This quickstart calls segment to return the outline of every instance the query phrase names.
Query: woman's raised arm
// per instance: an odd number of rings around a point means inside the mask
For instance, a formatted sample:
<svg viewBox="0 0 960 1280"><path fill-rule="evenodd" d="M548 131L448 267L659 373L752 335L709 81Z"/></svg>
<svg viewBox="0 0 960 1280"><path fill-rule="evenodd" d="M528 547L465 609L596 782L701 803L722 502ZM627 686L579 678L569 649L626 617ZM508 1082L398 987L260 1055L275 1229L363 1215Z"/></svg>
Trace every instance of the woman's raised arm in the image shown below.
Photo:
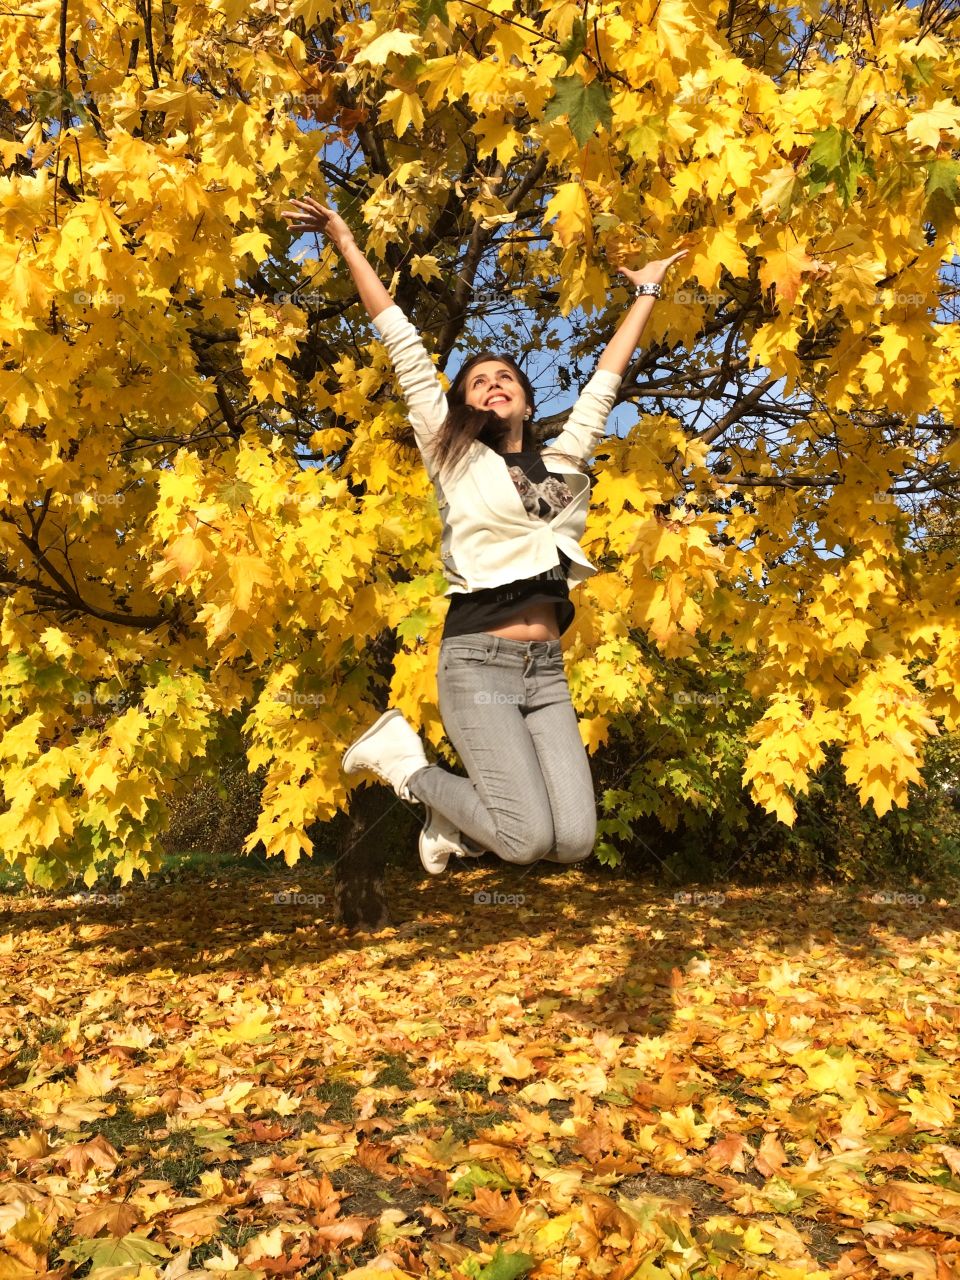
<svg viewBox="0 0 960 1280"><path fill-rule="evenodd" d="M640 295L636 299L598 360L596 369L572 408L561 433L548 449L554 449L586 461L592 456L606 432L606 423L620 388L623 376L631 361L652 309L655 297ZM660 284L669 266L686 254L687 250L683 249L665 259L655 261L638 270L619 269L634 286L644 283Z"/></svg>
<svg viewBox="0 0 960 1280"><path fill-rule="evenodd" d="M356 242L350 229L339 214L310 197L290 202L299 208L281 211L293 230L300 232L321 231L339 250L351 273L361 298L389 354L406 401L411 426L428 473L434 475L430 456L431 441L447 417L447 402L436 368L416 329L391 297Z"/></svg>
<svg viewBox="0 0 960 1280"><path fill-rule="evenodd" d="M600 357L597 366L598 370L607 370L622 377L631 362L653 307L655 296L636 296L632 305ZM666 258L651 262L638 270L620 268L619 273L625 276L634 286L644 283L660 284L670 266L676 261L685 256L688 251L683 249Z"/></svg>
<svg viewBox="0 0 960 1280"><path fill-rule="evenodd" d="M303 200L291 199L291 204L298 208L282 211L281 216L287 220L292 231L303 232L318 231L323 233L336 247L346 263L357 286L360 297L372 319L395 303L359 247L348 225L336 211L324 206L308 195Z"/></svg>

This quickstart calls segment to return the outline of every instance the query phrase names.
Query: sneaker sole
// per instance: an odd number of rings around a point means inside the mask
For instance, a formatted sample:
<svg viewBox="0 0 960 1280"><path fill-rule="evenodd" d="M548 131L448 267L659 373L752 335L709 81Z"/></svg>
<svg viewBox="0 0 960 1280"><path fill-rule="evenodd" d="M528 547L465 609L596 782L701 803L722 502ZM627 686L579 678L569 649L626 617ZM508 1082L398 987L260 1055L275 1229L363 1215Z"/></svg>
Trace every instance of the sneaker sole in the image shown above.
<svg viewBox="0 0 960 1280"><path fill-rule="evenodd" d="M345 773L358 772L362 770L350 768L349 758L355 749L375 734L387 720L401 714L397 709L391 709L381 715L376 722L357 738L344 753L341 760L341 767ZM371 771L382 777L376 770L371 769ZM367 765L362 767L366 769Z"/></svg>
<svg viewBox="0 0 960 1280"><path fill-rule="evenodd" d="M425 832L427 827L432 819L432 811L430 807L425 805L426 812L424 822L419 835L418 842L418 846L421 864L427 873L433 875L437 875L441 874L446 870L450 855L449 852L445 858L442 866L435 868L428 866L424 856L424 852Z"/></svg>

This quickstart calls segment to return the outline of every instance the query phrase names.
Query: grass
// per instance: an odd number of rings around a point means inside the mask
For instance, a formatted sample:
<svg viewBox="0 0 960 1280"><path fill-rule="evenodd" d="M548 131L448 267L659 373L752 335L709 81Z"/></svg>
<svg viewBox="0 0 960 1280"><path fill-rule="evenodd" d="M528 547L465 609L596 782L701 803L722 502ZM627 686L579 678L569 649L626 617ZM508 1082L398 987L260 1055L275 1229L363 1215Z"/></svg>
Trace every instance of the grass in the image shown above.
<svg viewBox="0 0 960 1280"><path fill-rule="evenodd" d="M380 1085L397 1087L405 1091L411 1091L416 1085L408 1073L409 1061L402 1055L377 1053L377 1059L384 1060L387 1064L379 1072L373 1081L374 1085Z"/></svg>

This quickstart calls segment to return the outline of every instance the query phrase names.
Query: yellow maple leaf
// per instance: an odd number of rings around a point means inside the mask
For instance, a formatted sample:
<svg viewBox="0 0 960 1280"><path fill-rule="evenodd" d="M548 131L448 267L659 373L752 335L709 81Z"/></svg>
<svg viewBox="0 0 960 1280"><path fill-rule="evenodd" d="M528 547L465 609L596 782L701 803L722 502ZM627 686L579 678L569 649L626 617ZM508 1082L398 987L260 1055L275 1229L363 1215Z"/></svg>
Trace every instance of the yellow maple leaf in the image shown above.
<svg viewBox="0 0 960 1280"><path fill-rule="evenodd" d="M269 1007L261 1003L243 1019L225 1029L212 1028L210 1034L215 1044L220 1048L230 1044L247 1043L256 1044L272 1042L272 1030L275 1019Z"/></svg>
<svg viewBox="0 0 960 1280"><path fill-rule="evenodd" d="M941 131L947 130L954 139L960 132L960 108L955 101L948 98L942 98L935 102L929 109L915 113L908 118L904 132L909 141L934 148L939 147Z"/></svg>
<svg viewBox="0 0 960 1280"><path fill-rule="evenodd" d="M675 61L684 64L689 61L688 51L696 32L693 16L683 0L662 0L656 7L656 29L658 41L662 51Z"/></svg>
<svg viewBox="0 0 960 1280"><path fill-rule="evenodd" d="M441 274L436 256L432 255L413 255L410 261L410 272L412 276L428 280L441 278Z"/></svg>
<svg viewBox="0 0 960 1280"><path fill-rule="evenodd" d="M353 56L353 65L363 65L380 66L386 64L388 58L392 55L404 57L419 50L420 46L420 36L412 32L405 32L397 29L387 31L378 36Z"/></svg>
<svg viewBox="0 0 960 1280"><path fill-rule="evenodd" d="M272 242L270 236L260 229L255 228L234 237L231 242L231 252L239 258L249 254L256 262L263 262L269 255Z"/></svg>
<svg viewBox="0 0 960 1280"><path fill-rule="evenodd" d="M411 124L416 131L422 129L425 120L421 98L417 95L395 88L384 94L379 106L379 115L382 120L388 120L393 124L395 136L400 139Z"/></svg>
<svg viewBox="0 0 960 1280"><path fill-rule="evenodd" d="M560 185L546 206L541 226L545 226L552 218L556 218L555 236L561 245L568 245L582 238L592 238L591 213L585 190L581 182L569 181Z"/></svg>
<svg viewBox="0 0 960 1280"><path fill-rule="evenodd" d="M254 586L269 588L275 583L275 572L259 555L239 554L232 558L229 564L230 579L233 585L231 601L235 608L245 612L249 610Z"/></svg>
<svg viewBox="0 0 960 1280"><path fill-rule="evenodd" d="M679 1108L676 1112L668 1111L661 1112L659 1121L677 1140L685 1145L697 1148L702 1147L715 1128L709 1121L697 1121L693 1106L688 1104Z"/></svg>
<svg viewBox="0 0 960 1280"><path fill-rule="evenodd" d="M791 234L791 242L784 247L766 249L763 261L759 269L759 278L765 288L776 287L777 296L787 303L793 303L797 295L803 274L823 270L823 265L818 260L809 256Z"/></svg>
<svg viewBox="0 0 960 1280"><path fill-rule="evenodd" d="M807 1076L811 1087L815 1092L832 1092L844 1097L851 1097L856 1093L859 1073L864 1069L869 1070L869 1066L850 1053L833 1056L823 1050L811 1049L792 1055L787 1059L790 1063L801 1067Z"/></svg>

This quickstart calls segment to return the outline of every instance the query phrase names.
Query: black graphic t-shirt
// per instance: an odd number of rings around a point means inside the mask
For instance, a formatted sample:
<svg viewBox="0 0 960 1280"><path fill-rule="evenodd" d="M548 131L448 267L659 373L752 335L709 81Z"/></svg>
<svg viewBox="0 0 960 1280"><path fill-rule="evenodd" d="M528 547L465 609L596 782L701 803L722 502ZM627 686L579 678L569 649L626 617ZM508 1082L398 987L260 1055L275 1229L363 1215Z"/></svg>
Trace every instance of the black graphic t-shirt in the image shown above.
<svg viewBox="0 0 960 1280"><path fill-rule="evenodd" d="M575 608L569 598L566 576L571 561L562 551L558 551L559 565L543 573L500 586L451 596L442 635L442 639L500 626L527 606L547 602L556 604L559 629L561 636L574 620ZM502 455L508 472L528 513L548 521L572 500L573 495L562 478L548 471L537 450L507 452Z"/></svg>
<svg viewBox="0 0 960 1280"><path fill-rule="evenodd" d="M563 479L547 470L538 452L534 451L503 453L507 468L528 513L549 521L572 500L572 494Z"/></svg>

